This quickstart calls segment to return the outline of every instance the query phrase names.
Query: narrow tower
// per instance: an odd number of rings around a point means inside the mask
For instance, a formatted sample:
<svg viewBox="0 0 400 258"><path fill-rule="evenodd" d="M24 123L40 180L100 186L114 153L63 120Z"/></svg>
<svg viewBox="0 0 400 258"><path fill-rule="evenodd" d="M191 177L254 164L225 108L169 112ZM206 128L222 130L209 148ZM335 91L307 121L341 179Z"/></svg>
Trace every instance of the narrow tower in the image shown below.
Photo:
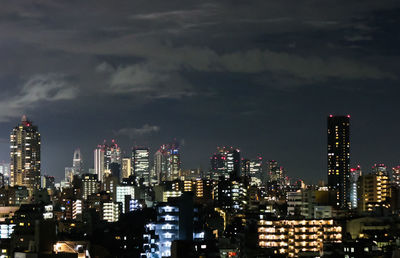
<svg viewBox="0 0 400 258"><path fill-rule="evenodd" d="M40 158L40 134L37 127L33 125L31 121L30 122L25 115L21 118L21 123L13 129L10 135L10 156L11 160L10 169L11 186L26 186L31 195L34 189L40 189L40 173L41 169Z"/></svg>
<svg viewBox="0 0 400 258"><path fill-rule="evenodd" d="M328 176L328 185L330 189L335 189L337 192L337 205L343 208L350 206L348 202L350 198L349 193L349 184L350 162L350 116L335 116L331 115L328 117L327 124L328 129L327 132Z"/></svg>

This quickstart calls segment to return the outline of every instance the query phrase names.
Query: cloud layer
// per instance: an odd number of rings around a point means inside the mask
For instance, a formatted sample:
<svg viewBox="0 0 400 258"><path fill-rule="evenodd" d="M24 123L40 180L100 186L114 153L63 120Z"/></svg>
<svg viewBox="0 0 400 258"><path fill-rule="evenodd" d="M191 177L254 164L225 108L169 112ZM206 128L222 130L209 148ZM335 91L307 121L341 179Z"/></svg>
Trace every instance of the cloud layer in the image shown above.
<svg viewBox="0 0 400 258"><path fill-rule="evenodd" d="M155 133L160 131L160 127L155 125L144 124L142 127L138 128L122 128L116 131L114 131L114 134L118 136L126 136L131 140L137 138L135 137L140 137L144 135Z"/></svg>
<svg viewBox="0 0 400 258"><path fill-rule="evenodd" d="M5 98L0 101L0 121L7 121L11 118L18 117L23 113L30 111L39 105L49 102L54 102L64 100L73 100L77 95L77 89L72 85L67 82L63 76L54 74L42 74L40 75L36 75L30 78L20 89L17 94L11 97Z"/></svg>

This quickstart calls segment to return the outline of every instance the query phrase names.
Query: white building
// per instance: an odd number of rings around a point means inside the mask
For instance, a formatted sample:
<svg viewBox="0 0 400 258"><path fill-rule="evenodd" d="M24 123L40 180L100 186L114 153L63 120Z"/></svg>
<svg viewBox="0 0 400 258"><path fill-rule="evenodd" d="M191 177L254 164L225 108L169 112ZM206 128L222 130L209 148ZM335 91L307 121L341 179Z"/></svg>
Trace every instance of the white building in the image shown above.
<svg viewBox="0 0 400 258"><path fill-rule="evenodd" d="M103 214L103 220L105 220L108 222L117 222L119 218L121 207L122 206L118 203L112 202L105 202L107 203L103 203L103 210L102 208Z"/></svg>
<svg viewBox="0 0 400 258"><path fill-rule="evenodd" d="M122 203L122 212L125 213L125 196L130 196L129 199L135 199L135 187L133 186L123 185L125 186L117 186L116 189L116 201L120 203Z"/></svg>

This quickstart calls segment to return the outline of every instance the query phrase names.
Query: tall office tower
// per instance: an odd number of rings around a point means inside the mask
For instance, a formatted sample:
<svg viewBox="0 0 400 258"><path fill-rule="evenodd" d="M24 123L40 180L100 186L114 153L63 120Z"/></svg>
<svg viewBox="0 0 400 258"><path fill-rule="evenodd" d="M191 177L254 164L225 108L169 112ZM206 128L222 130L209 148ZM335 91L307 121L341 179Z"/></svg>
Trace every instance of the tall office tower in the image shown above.
<svg viewBox="0 0 400 258"><path fill-rule="evenodd" d="M243 176L250 176L250 161L251 160L242 158L241 161L241 172Z"/></svg>
<svg viewBox="0 0 400 258"><path fill-rule="evenodd" d="M285 175L284 170L285 169L277 164L279 163L275 160L272 160L268 161L267 167L269 179L270 182L276 182L281 185L284 184Z"/></svg>
<svg viewBox="0 0 400 258"><path fill-rule="evenodd" d="M104 177L108 176L111 172L110 165L112 163L117 163L121 165L121 152L120 148L115 142L113 139L111 145L107 145L105 141L102 145L98 145L94 151L94 168L99 180L103 181Z"/></svg>
<svg viewBox="0 0 400 258"><path fill-rule="evenodd" d="M103 181L104 172L105 168L104 163L105 152L103 147L100 145L96 147L96 148L94 151L94 169L95 173L98 177L99 182L100 181Z"/></svg>
<svg viewBox="0 0 400 258"><path fill-rule="evenodd" d="M158 183L167 180L168 166L167 151L165 147L167 147L165 145L161 146L159 150L158 149L154 155L154 173Z"/></svg>
<svg viewBox="0 0 400 258"><path fill-rule="evenodd" d="M225 176L223 177L228 178L229 175L224 175L226 174L226 170L225 161L226 157L223 151L218 147L218 152L214 153L212 157L210 158L211 166L211 173L210 177L213 179L217 180L220 176Z"/></svg>
<svg viewBox="0 0 400 258"><path fill-rule="evenodd" d="M64 177L65 182L72 183L74 175L75 175L75 171L73 167L65 167L65 179Z"/></svg>
<svg viewBox="0 0 400 258"><path fill-rule="evenodd" d="M240 154L240 150L232 147L217 147L217 151L211 158L211 169L213 174L212 177L217 178L220 176L227 178L240 176L241 166Z"/></svg>
<svg viewBox="0 0 400 258"><path fill-rule="evenodd" d="M4 180L4 184L7 185L9 185L10 179L10 163L6 163L2 162L4 163L0 163L0 174L3 175Z"/></svg>
<svg viewBox="0 0 400 258"><path fill-rule="evenodd" d="M45 176L41 176L41 188L46 189L54 189L55 187L55 178L53 176L43 175Z"/></svg>
<svg viewBox="0 0 400 258"><path fill-rule="evenodd" d="M240 151L239 149L235 149L231 147L228 151L226 157L226 162L227 174L228 172L231 177L239 177L240 175Z"/></svg>
<svg viewBox="0 0 400 258"><path fill-rule="evenodd" d="M132 151L132 164L133 172L138 182L143 181L144 186L149 186L150 184L150 176L149 155L149 149L144 147L135 147Z"/></svg>
<svg viewBox="0 0 400 258"><path fill-rule="evenodd" d="M30 193L32 193L34 189L40 189L40 172L41 168L40 159L40 134L37 127L33 125L31 121L29 121L25 115L22 118L21 123L12 130L10 137L11 153L10 152L11 160L10 168L11 174L11 186L26 186Z"/></svg>
<svg viewBox="0 0 400 258"><path fill-rule="evenodd" d="M105 165L108 170L109 168L109 164L114 163L122 164L121 163L121 152L120 147L116 143L114 139L113 139L110 146L105 144L103 145L105 149Z"/></svg>
<svg viewBox="0 0 400 258"><path fill-rule="evenodd" d="M251 184L254 185L261 185L262 173L262 158L263 157L259 156L254 160L250 160L249 163L249 171L248 175L250 176Z"/></svg>
<svg viewBox="0 0 400 258"><path fill-rule="evenodd" d="M400 187L400 164L399 166L393 167L392 170L392 184L397 187Z"/></svg>
<svg viewBox="0 0 400 258"><path fill-rule="evenodd" d="M358 185L357 187L359 177L363 174L362 173L360 165L359 164L356 168L352 168L350 169L349 180L349 191L351 207L352 209L356 209L358 206Z"/></svg>
<svg viewBox="0 0 400 258"><path fill-rule="evenodd" d="M378 175L388 175L387 166L384 164L380 163L378 164L374 164L373 168L372 166L373 173L374 173Z"/></svg>
<svg viewBox="0 0 400 258"><path fill-rule="evenodd" d="M177 143L173 143L168 145L167 156L168 154L168 163L167 161L168 166L168 170L169 180L174 180L179 178L181 170L180 151L179 146Z"/></svg>
<svg viewBox="0 0 400 258"><path fill-rule="evenodd" d="M97 179L97 175L95 174L83 174L82 177L82 190L83 188L82 197L85 201L86 200L88 196L99 191L99 183Z"/></svg>
<svg viewBox="0 0 400 258"><path fill-rule="evenodd" d="M75 172L75 174L77 174L81 175L83 172L83 162L80 149L79 148L74 151L73 160L73 168Z"/></svg>
<svg viewBox="0 0 400 258"><path fill-rule="evenodd" d="M280 177L281 176L276 174L277 171L280 172L278 164L278 162L274 160L269 160L267 164L267 171L269 179L269 181L276 181L278 177Z"/></svg>
<svg viewBox="0 0 400 258"><path fill-rule="evenodd" d="M327 132L328 176L328 186L332 189L336 189L337 193L337 205L343 208L348 206L349 194L348 190L349 188L350 156L350 116L336 116L330 115L327 120Z"/></svg>
<svg viewBox="0 0 400 258"><path fill-rule="evenodd" d="M132 175L132 173L131 158L123 158L122 161L122 178L130 178L128 177Z"/></svg>

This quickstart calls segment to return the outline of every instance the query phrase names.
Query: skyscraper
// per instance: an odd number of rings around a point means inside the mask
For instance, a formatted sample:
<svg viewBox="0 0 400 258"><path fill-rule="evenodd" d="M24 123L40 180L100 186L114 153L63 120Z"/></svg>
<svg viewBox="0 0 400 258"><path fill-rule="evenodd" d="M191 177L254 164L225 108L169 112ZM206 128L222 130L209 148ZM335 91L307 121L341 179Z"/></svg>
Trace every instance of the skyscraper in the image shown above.
<svg viewBox="0 0 400 258"><path fill-rule="evenodd" d="M179 178L181 170L180 151L179 146L177 143L173 143L168 145L168 170L169 180L174 180Z"/></svg>
<svg viewBox="0 0 400 258"><path fill-rule="evenodd" d="M350 196L349 200L351 204L351 208L355 210L358 206L358 197L359 199L358 192L358 180L361 175L362 175L361 167L359 164L356 168L352 168L350 169L349 182L349 196Z"/></svg>
<svg viewBox="0 0 400 258"><path fill-rule="evenodd" d="M95 172L98 176L98 180L103 181L104 177L110 175L111 171L110 168L110 164L112 163L116 163L120 165L121 165L122 162L121 157L121 152L120 148L115 142L113 139L111 145L106 144L105 140L102 145L98 145L94 151L94 166Z"/></svg>
<svg viewBox="0 0 400 258"><path fill-rule="evenodd" d="M149 149L144 147L135 147L132 152L132 165L134 174L139 181L142 180L144 185L149 186L150 184L150 176L149 155Z"/></svg>
<svg viewBox="0 0 400 258"><path fill-rule="evenodd" d="M349 207L349 201L350 197L349 192L349 183L350 161L350 116L336 116L330 115L327 120L327 150L328 158L327 156L328 164L328 186L332 189L336 189L337 193L337 204L341 207Z"/></svg>
<svg viewBox="0 0 400 258"><path fill-rule="evenodd" d="M79 148L74 150L73 158L72 167L65 167L65 182L72 183L74 175L82 175L83 173L83 163L82 161L80 149Z"/></svg>
<svg viewBox="0 0 400 258"><path fill-rule="evenodd" d="M397 166L392 168L392 184L396 186L396 187L400 187L400 166Z"/></svg>
<svg viewBox="0 0 400 258"><path fill-rule="evenodd" d="M259 185L261 184L262 170L262 158L263 157L259 156L254 160L250 160L249 165L249 175L251 182L251 184Z"/></svg>
<svg viewBox="0 0 400 258"><path fill-rule="evenodd" d="M217 152L211 158L211 173L212 173L211 177L216 178L220 176L227 178L233 176L235 177L240 176L241 165L240 154L240 150L232 147L217 147Z"/></svg>
<svg viewBox="0 0 400 258"><path fill-rule="evenodd" d="M94 166L95 174L97 174L98 178L99 181L103 181L103 177L105 168L104 163L105 152L103 147L100 145L96 147L96 148L94 151Z"/></svg>
<svg viewBox="0 0 400 258"><path fill-rule="evenodd" d="M154 171L155 177L158 183L167 180L168 169L167 158L168 158L167 155L166 145L162 145L159 150L158 149L154 155Z"/></svg>
<svg viewBox="0 0 400 258"><path fill-rule="evenodd" d="M73 155L73 166L75 173L81 175L83 172L83 162L81 152L79 148L76 148Z"/></svg>
<svg viewBox="0 0 400 258"><path fill-rule="evenodd" d="M10 163L6 163L2 162L1 164L0 162L0 174L3 176L4 182L5 185L9 185L10 181Z"/></svg>
<svg viewBox="0 0 400 258"><path fill-rule="evenodd" d="M41 168L40 159L40 134L37 127L33 125L31 121L30 122L25 115L22 118L21 123L12 130L10 137L11 152L10 153L11 160L10 169L11 186L26 186L31 195L34 189L40 188L40 172Z"/></svg>
<svg viewBox="0 0 400 258"><path fill-rule="evenodd" d="M180 149L178 144L174 142L170 144L163 144L159 149L154 155L154 174L158 181L169 181L177 179L180 177L181 173Z"/></svg>
<svg viewBox="0 0 400 258"><path fill-rule="evenodd" d="M131 158L127 157L129 158L123 158L122 161L122 178L127 178L132 175L132 173Z"/></svg>

